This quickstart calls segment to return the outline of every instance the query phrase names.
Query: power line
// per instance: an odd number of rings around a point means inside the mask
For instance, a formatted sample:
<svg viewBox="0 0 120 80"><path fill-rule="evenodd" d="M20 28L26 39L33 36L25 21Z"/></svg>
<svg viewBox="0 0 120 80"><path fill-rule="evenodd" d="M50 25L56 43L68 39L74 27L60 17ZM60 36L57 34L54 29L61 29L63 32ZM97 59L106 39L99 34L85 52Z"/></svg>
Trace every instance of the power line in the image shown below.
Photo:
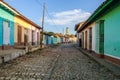
<svg viewBox="0 0 120 80"><path fill-rule="evenodd" d="M40 2L39 0L35 0L37 4L41 6L42 8L43 6Z"/></svg>
<svg viewBox="0 0 120 80"><path fill-rule="evenodd" d="M46 13L47 15L54 25L56 25L56 24L50 15L48 11L47 6L45 10L46 10ZM41 6L42 8L43 6L40 2L39 0L35 0L37 4ZM58 31L58 27L56 26L55 27Z"/></svg>
<svg viewBox="0 0 120 80"><path fill-rule="evenodd" d="M54 25L56 25L56 24L50 15L47 8L46 7L46 12L48 16ZM55 27L58 31L58 27L56 26Z"/></svg>

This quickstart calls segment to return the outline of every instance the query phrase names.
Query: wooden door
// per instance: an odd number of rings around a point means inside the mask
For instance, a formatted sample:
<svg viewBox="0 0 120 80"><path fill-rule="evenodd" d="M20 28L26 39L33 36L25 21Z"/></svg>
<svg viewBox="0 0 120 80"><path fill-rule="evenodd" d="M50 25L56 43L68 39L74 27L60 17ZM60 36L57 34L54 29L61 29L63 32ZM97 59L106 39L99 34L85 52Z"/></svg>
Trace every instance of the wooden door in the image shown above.
<svg viewBox="0 0 120 80"><path fill-rule="evenodd" d="M100 35L99 40L99 52L102 54L104 54L104 20L101 20L99 24L99 37Z"/></svg>
<svg viewBox="0 0 120 80"><path fill-rule="evenodd" d="M26 29L24 29L24 45L27 45L28 41L28 30Z"/></svg>
<svg viewBox="0 0 120 80"><path fill-rule="evenodd" d="M84 48L84 32L82 32L82 48Z"/></svg>
<svg viewBox="0 0 120 80"><path fill-rule="evenodd" d="M38 31L37 34L37 44L39 44L40 36Z"/></svg>
<svg viewBox="0 0 120 80"><path fill-rule="evenodd" d="M21 43L21 32L22 30L20 26L18 26L18 33L17 38L18 42L17 40L19 46Z"/></svg>
<svg viewBox="0 0 120 80"><path fill-rule="evenodd" d="M34 45L34 30L32 30L32 45Z"/></svg>
<svg viewBox="0 0 120 80"><path fill-rule="evenodd" d="M85 31L85 49L87 49L87 42L88 38L87 40L88 34L87 36L87 31Z"/></svg>
<svg viewBox="0 0 120 80"><path fill-rule="evenodd" d="M82 47L81 37L79 40L79 47Z"/></svg>
<svg viewBox="0 0 120 80"><path fill-rule="evenodd" d="M92 48L92 28L90 28L89 31L89 49L91 52Z"/></svg>

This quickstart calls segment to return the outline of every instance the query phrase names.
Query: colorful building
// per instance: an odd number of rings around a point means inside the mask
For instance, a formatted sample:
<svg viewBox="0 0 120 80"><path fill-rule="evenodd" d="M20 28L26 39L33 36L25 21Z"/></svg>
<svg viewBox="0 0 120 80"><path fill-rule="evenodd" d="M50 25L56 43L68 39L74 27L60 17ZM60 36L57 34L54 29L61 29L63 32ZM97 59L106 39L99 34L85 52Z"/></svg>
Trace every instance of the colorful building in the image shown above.
<svg viewBox="0 0 120 80"><path fill-rule="evenodd" d="M36 24L31 21L22 15L18 16L18 15L14 17L15 24L14 28L15 28L14 32L16 33L14 34L15 40L15 45L28 45L26 44L35 45L39 45L40 43L40 27Z"/></svg>
<svg viewBox="0 0 120 80"><path fill-rule="evenodd" d="M80 48L82 45L81 35L78 31L84 22L81 22L75 25L75 29L74 29L76 32L77 41L76 42L79 46Z"/></svg>
<svg viewBox="0 0 120 80"><path fill-rule="evenodd" d="M51 40L49 39L51 39L49 34L45 32L44 31L43 37L44 45L47 45L51 43Z"/></svg>
<svg viewBox="0 0 120 80"><path fill-rule="evenodd" d="M81 34L82 34L82 41L83 39L82 43L85 45L82 46L83 48L91 51L95 53L96 56L107 59L116 63L120 64L120 39L119 35L120 29L120 21L119 23L120 17L119 19L120 13L120 1L118 0L106 0L103 4L99 6L96 10L88 19L82 26L79 30L78 32Z"/></svg>
<svg viewBox="0 0 120 80"><path fill-rule="evenodd" d="M40 26L39 26L22 15L17 11L13 8L3 1L0 1L0 38L1 36L0 41L0 49L5 49L18 45L26 45L30 43L30 44L39 45L40 41Z"/></svg>
<svg viewBox="0 0 120 80"><path fill-rule="evenodd" d="M0 49L6 49L11 47L14 46L14 15L18 15L18 13L12 8L7 5L9 4L4 3L6 2L0 1Z"/></svg>

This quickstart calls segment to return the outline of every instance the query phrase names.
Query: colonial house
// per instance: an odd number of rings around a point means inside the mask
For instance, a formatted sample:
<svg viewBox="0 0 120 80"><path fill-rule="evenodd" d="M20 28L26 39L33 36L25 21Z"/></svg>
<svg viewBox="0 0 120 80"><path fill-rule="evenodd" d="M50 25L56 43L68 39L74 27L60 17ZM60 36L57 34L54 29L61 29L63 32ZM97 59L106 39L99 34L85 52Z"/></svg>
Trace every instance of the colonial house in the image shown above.
<svg viewBox="0 0 120 80"><path fill-rule="evenodd" d="M120 17L119 19L120 13L120 0L106 0L106 1L102 3L88 19L81 27L78 31L82 36L82 48L92 51L96 56L107 59L113 62L120 64L120 39L119 35L120 31L120 21L119 23Z"/></svg>
<svg viewBox="0 0 120 80"><path fill-rule="evenodd" d="M11 7L7 5L9 4L4 3L6 2L0 1L0 49L7 49L12 47L13 45L14 47L14 15L20 15Z"/></svg>
<svg viewBox="0 0 120 80"><path fill-rule="evenodd" d="M15 24L14 28L16 28L14 30L15 34L14 35L15 41L15 45L28 45L26 44L35 45L40 45L40 27L36 24L31 21L22 15L18 15L14 17Z"/></svg>
<svg viewBox="0 0 120 80"><path fill-rule="evenodd" d="M81 22L77 24L76 23L75 28L77 40L76 42L79 46L80 48L82 46L80 33L78 33L78 31L84 22Z"/></svg>
<svg viewBox="0 0 120 80"><path fill-rule="evenodd" d="M51 35L46 32L44 32L43 35L43 39L44 45L52 44L51 43Z"/></svg>
<svg viewBox="0 0 120 80"><path fill-rule="evenodd" d="M55 35L53 37L53 44L57 44L58 42L58 41L57 37L59 36Z"/></svg>
<svg viewBox="0 0 120 80"><path fill-rule="evenodd" d="M0 1L0 38L1 36L0 41L0 49L5 49L18 45L27 45L28 43L36 45L39 45L40 41L40 26L39 26L33 22L31 21L21 14L16 10L9 5L3 1Z"/></svg>

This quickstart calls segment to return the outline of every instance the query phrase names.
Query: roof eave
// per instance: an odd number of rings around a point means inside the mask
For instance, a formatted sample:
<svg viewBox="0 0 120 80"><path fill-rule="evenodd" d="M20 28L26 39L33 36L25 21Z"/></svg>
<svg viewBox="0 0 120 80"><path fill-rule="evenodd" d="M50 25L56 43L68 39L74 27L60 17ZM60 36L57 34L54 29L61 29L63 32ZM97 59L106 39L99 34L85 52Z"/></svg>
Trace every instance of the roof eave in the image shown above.
<svg viewBox="0 0 120 80"><path fill-rule="evenodd" d="M104 2L95 10L95 11L88 19L78 31L79 32L81 32L85 27L86 29L87 24L88 25L96 19L97 16L98 18L98 14L102 11L115 0L108 0Z"/></svg>

